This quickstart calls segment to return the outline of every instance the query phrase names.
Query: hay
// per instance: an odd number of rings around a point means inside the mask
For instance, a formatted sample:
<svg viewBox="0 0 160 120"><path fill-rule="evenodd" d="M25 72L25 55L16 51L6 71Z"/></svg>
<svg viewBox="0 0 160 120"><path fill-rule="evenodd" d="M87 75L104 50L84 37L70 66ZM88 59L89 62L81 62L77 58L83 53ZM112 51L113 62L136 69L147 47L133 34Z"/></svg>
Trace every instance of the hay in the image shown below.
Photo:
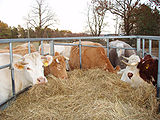
<svg viewBox="0 0 160 120"><path fill-rule="evenodd" d="M55 119L62 120L73 120L77 119L84 120L96 119L103 120L101 119L114 120L155 120L160 119L160 115L156 114L157 104L155 95L156 91L153 86L148 84L143 86L136 89L130 87L130 85L120 80L120 76L98 69L91 70L75 70L68 73L69 79L64 80L55 78L51 75L48 76L48 83L41 85L37 85L33 87L28 91L20 95L13 104L9 106L6 110L0 112L0 119L5 120L38 120L36 119L43 120Z"/></svg>

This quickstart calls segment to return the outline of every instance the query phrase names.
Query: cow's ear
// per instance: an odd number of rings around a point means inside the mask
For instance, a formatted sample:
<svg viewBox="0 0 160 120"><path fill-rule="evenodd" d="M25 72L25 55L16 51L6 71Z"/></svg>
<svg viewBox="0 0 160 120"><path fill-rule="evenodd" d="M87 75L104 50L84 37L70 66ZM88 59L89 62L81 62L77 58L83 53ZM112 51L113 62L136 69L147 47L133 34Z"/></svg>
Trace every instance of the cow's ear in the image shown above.
<svg viewBox="0 0 160 120"><path fill-rule="evenodd" d="M25 65L21 64L21 62L17 62L13 63L14 70L15 69L19 71L23 70Z"/></svg>
<svg viewBox="0 0 160 120"><path fill-rule="evenodd" d="M53 59L53 57L49 55L47 55L47 57L46 55L44 59L42 58L41 58L43 63L45 67L50 65L52 63Z"/></svg>
<svg viewBox="0 0 160 120"><path fill-rule="evenodd" d="M61 55L57 52L55 52L55 56Z"/></svg>

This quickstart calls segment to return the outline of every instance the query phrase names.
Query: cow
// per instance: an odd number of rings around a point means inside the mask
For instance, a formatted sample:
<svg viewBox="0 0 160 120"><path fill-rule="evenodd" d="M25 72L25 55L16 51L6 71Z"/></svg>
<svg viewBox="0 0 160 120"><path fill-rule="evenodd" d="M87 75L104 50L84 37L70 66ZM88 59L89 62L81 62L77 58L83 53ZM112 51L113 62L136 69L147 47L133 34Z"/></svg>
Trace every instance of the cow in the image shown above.
<svg viewBox="0 0 160 120"><path fill-rule="evenodd" d="M122 61L126 66L126 68L122 70L124 71L120 73L122 73L121 80L130 84L131 86L131 87L135 88L143 85L144 83L145 85L145 81L141 78L139 73L139 69L137 69L137 65L139 64L140 60L139 56L137 55L131 55L129 58L123 57L124 58L129 61L127 62L126 62L122 60Z"/></svg>
<svg viewBox="0 0 160 120"><path fill-rule="evenodd" d="M63 58L64 60L65 58L61 56L56 56L56 60L60 59L59 60L60 62L58 66L57 64L56 66L56 62L55 62L48 66L51 66L44 69L45 75L45 76L49 74L49 70L50 72L50 73L59 78L67 78L67 77L66 73L67 74L61 66L61 69L55 67L57 67L61 65L64 65L63 66L63 67L67 67L66 66L63 62ZM17 45L17 46L13 48L13 53L22 55L22 56L28 53L28 43L24 43L26 44ZM33 44L29 45L31 46L31 53L36 51L36 49L34 45ZM7 48L2 50L1 49L0 53L7 52L9 52L9 49ZM55 68L51 70L50 69L50 68ZM54 56L53 59L55 58Z"/></svg>
<svg viewBox="0 0 160 120"><path fill-rule="evenodd" d="M110 46L109 55L109 59L111 63L113 66L114 67L116 67L118 64L122 70L123 69L127 66L120 61L123 59L122 56L129 57L134 54L136 54L135 50L125 49L123 48L132 48L130 45L122 41L116 40L117 41L113 41L109 42L109 48ZM118 47L116 48L111 48L113 47ZM122 48L124 49L121 49Z"/></svg>
<svg viewBox="0 0 160 120"><path fill-rule="evenodd" d="M26 44L17 45L17 46L13 48L13 53L22 55L23 56L26 54L28 54L28 43L24 43ZM0 53L9 53L9 48L7 47L4 49L0 49ZM32 44L30 44L31 53L34 52L36 52L36 47Z"/></svg>
<svg viewBox="0 0 160 120"><path fill-rule="evenodd" d="M142 58L137 67L139 70L140 77L145 81L149 83L151 83L155 86L157 86L157 82L158 70L158 59L153 59L151 55L147 55L143 58Z"/></svg>
<svg viewBox="0 0 160 120"><path fill-rule="evenodd" d="M65 63L66 61L66 70L69 71L70 70L68 62L69 60L70 54L71 46L64 46L58 45L54 45L54 52L58 52L59 54L64 56L66 60ZM50 44L45 43L44 45L43 43L43 53L46 54L50 54ZM41 46L40 44L39 48L39 52L42 53Z"/></svg>
<svg viewBox="0 0 160 120"><path fill-rule="evenodd" d="M53 59L52 56L42 56L37 52L33 52L33 53L22 56L17 54L13 54L13 64L14 72L15 88L15 92L17 93L25 88L29 86L33 86L33 85L42 83L46 83L47 81L46 77L44 75L44 70L43 66L47 66L51 63ZM12 96L12 90L11 73L10 68L5 68L0 70L0 103L1 103L7 100L8 98ZM0 66L5 65L10 63L10 54L8 53L1 53L0 56Z"/></svg>
<svg viewBox="0 0 160 120"><path fill-rule="evenodd" d="M110 72L115 72L119 70L120 69L117 65L115 70L114 68L110 62L106 55L106 51L105 50L102 46L101 44L88 41L82 41L81 44L84 45L90 45L99 46L97 47L88 47L82 46L81 49L81 57L82 65L82 69L99 68L106 70ZM71 70L80 68L80 63L79 50L79 46L72 46L71 49L69 60L69 65L71 69ZM79 42L75 42L74 44L79 44Z"/></svg>
<svg viewBox="0 0 160 120"><path fill-rule="evenodd" d="M66 65L65 60L66 60L64 56L61 55L57 52L55 52L55 56L53 56L53 60L51 64L48 66L44 68L44 72L45 76L49 74L51 74L58 78L64 79L69 77L68 76L66 70Z"/></svg>
<svg viewBox="0 0 160 120"><path fill-rule="evenodd" d="M131 59L131 57L135 59L135 60L131 60L133 61L129 63L127 63L123 61L123 64L124 62L127 66L126 69L124 69L121 79L122 80L127 82L131 84L132 87L137 87L143 84L140 83L146 84L144 83L152 83L155 87L157 84L158 67L158 60L156 59L154 59L150 56L152 55L147 55L143 58L141 58L137 59L137 62L134 55L134 57L132 57L133 55L128 59ZM138 58L138 56L136 57Z"/></svg>

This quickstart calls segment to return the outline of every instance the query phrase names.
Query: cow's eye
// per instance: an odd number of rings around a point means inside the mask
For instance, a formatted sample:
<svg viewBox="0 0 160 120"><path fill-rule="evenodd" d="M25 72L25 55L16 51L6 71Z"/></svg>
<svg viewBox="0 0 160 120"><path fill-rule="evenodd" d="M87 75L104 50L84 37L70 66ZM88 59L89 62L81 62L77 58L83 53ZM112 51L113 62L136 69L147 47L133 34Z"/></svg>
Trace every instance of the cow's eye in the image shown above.
<svg viewBox="0 0 160 120"><path fill-rule="evenodd" d="M27 67L27 70L31 70L31 68Z"/></svg>

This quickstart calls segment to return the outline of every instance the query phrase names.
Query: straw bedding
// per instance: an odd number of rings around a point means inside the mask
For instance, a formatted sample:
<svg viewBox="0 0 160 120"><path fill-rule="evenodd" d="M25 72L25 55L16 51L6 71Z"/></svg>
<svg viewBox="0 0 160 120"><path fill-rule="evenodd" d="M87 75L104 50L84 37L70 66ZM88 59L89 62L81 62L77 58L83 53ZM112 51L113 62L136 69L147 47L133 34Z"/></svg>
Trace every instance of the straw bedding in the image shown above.
<svg viewBox="0 0 160 120"><path fill-rule="evenodd" d="M99 69L94 69L90 70L75 70L68 73L70 79L61 80L63 79L58 79L51 75L48 75L48 84L36 85L26 92L20 95L8 108L3 111L0 111L0 119L5 120L53 120L86 120L132 120L155 120L160 119L160 115L156 113L157 105L157 101L155 96L156 90L152 85L146 84L142 87L136 88L131 88L130 85L120 80L120 76L109 72L103 71Z"/></svg>

